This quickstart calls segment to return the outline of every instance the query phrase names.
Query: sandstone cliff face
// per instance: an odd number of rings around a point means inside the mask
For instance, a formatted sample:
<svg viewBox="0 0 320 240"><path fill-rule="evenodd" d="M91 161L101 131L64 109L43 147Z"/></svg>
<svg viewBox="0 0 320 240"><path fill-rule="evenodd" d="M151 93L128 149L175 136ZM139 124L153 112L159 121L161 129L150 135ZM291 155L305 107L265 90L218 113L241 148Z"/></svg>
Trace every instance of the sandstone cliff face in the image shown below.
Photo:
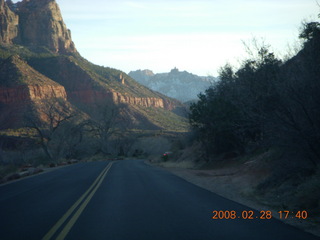
<svg viewBox="0 0 320 240"><path fill-rule="evenodd" d="M28 86L29 94L30 98L32 101L37 100L55 98L61 98L65 100L67 100L67 94L63 86L55 86L49 85L45 86L33 85L32 86Z"/></svg>
<svg viewBox="0 0 320 240"><path fill-rule="evenodd" d="M18 34L18 29L19 17L13 12L10 9L4 0L0 0L0 43L5 44L12 44L13 40L13 39L17 38Z"/></svg>
<svg viewBox="0 0 320 240"><path fill-rule="evenodd" d="M68 95L69 99L73 101L74 103L78 102L89 105L96 103L107 102L115 104L122 104L135 105L139 106L148 107L163 108L167 110L171 110L174 108L174 104L161 98L149 97L151 98L145 97L134 97L122 94L118 92L111 91L105 90L99 90L87 89L85 90L80 90L68 91Z"/></svg>
<svg viewBox="0 0 320 240"><path fill-rule="evenodd" d="M133 105L137 105L145 107L152 107L161 108L165 108L164 100L160 98L150 98L136 97L132 97L116 92L112 92L112 98L114 103L118 104L123 103Z"/></svg>
<svg viewBox="0 0 320 240"><path fill-rule="evenodd" d="M133 97L121 94L121 93L116 92L112 92L112 98L114 103L118 104L123 103L131 105L135 105L139 106L148 107L162 108L170 111L174 109L177 105L175 103L166 99L159 98L153 97L145 97L147 98L139 97Z"/></svg>
<svg viewBox="0 0 320 240"><path fill-rule="evenodd" d="M55 53L75 53L76 49L71 37L71 32L67 28L63 20L58 4L53 0L24 0L15 4L10 1L5 2L4 0L0 0L1 7L0 14L0 24L1 28L0 31L0 44L8 44L15 43L27 46L39 47L43 46Z"/></svg>
<svg viewBox="0 0 320 240"><path fill-rule="evenodd" d="M53 0L24 0L17 4L18 8L17 12L20 17L19 23L20 29L20 38L22 43L26 45L39 46L44 46L48 47L52 51L57 53L76 52L75 46L71 39L71 34L64 23L62 17L58 4Z"/></svg>
<svg viewBox="0 0 320 240"><path fill-rule="evenodd" d="M4 88L0 87L0 103L7 104L15 104L24 103L32 101L48 99L53 98L61 98L65 100L67 100L67 95L65 90L63 86L48 86L30 85L27 85L23 86L19 86L12 88Z"/></svg>

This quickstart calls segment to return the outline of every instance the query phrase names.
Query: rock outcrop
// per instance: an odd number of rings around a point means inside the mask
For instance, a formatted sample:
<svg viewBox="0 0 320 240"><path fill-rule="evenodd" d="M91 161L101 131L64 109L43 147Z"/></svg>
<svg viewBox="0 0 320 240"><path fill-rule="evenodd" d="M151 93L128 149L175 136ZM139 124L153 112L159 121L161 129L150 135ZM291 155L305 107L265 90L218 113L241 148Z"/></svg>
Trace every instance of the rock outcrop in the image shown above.
<svg viewBox="0 0 320 240"><path fill-rule="evenodd" d="M55 53L75 53L76 49L71 37L71 32L67 28L63 20L58 4L53 0L24 0L15 4L10 1L5 2L4 0L0 0L1 5L0 20L1 32L0 44L7 44L14 43L30 47L45 47Z"/></svg>
<svg viewBox="0 0 320 240"><path fill-rule="evenodd" d="M49 86L31 85L26 85L24 86L18 86L14 88L0 88L0 103L7 104L15 104L28 102L32 101L48 99L53 98L61 98L65 100L67 99L67 95L65 90L63 86L53 86L47 85Z"/></svg>
<svg viewBox="0 0 320 240"><path fill-rule="evenodd" d="M152 107L161 108L165 108L164 100L160 98L153 98L155 97L150 98L136 97L132 97L116 92L112 92L112 96L113 102L117 104L124 103L132 105L137 105L145 107Z"/></svg>
<svg viewBox="0 0 320 240"><path fill-rule="evenodd" d="M168 99L163 98L149 97L133 97L123 94L115 92L112 92L112 94L113 102L117 104L123 103L131 105L135 105L139 106L148 107L162 108L170 111L176 108L177 107L177 103Z"/></svg>
<svg viewBox="0 0 320 240"><path fill-rule="evenodd" d="M12 44L14 39L16 39L18 35L19 16L12 11L10 9L6 2L4 0L0 0L0 44Z"/></svg>

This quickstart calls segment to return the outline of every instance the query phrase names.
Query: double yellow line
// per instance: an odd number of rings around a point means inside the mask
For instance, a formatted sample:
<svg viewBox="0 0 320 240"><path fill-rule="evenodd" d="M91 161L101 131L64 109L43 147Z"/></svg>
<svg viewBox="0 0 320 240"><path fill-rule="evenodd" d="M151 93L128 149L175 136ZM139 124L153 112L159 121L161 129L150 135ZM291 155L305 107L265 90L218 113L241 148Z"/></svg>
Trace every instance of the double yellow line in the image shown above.
<svg viewBox="0 0 320 240"><path fill-rule="evenodd" d="M63 240L67 235L81 214L97 190L100 186L111 167L113 163L114 162L110 162L97 178L94 182L89 188L74 204L61 218L51 229L43 238L42 240L49 240L56 234L59 229L64 223L72 214L79 205L81 205L80 206L69 221L62 230L57 237L56 240Z"/></svg>

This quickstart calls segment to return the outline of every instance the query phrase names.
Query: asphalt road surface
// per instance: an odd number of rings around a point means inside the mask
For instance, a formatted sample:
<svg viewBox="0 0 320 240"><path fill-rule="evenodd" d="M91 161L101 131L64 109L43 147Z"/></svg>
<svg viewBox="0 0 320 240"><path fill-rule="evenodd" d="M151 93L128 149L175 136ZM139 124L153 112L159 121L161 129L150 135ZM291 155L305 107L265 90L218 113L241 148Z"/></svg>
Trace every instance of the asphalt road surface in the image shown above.
<svg viewBox="0 0 320 240"><path fill-rule="evenodd" d="M19 181L0 186L0 240L35 240L46 239L91 240L95 239L102 240L212 240L236 239L283 240L307 240L320 239L274 219L259 219L268 218L267 214L258 212L236 203L193 185L178 177L162 169L148 165L138 159L113 162L107 161L101 162L81 163L69 166ZM223 219L212 219L216 214L212 211L221 211L220 215ZM237 215L230 216L224 211L231 211ZM245 219L249 214L254 219ZM225 219L228 216L236 219Z"/></svg>

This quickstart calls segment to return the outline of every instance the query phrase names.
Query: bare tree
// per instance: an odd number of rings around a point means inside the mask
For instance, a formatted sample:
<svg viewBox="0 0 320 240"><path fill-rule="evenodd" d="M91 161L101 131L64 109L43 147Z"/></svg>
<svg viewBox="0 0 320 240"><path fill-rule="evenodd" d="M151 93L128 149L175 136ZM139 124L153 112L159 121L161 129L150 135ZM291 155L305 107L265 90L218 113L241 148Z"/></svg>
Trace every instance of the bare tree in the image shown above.
<svg viewBox="0 0 320 240"><path fill-rule="evenodd" d="M132 148L132 147L135 142L135 137L132 136L132 133L123 130L120 134L117 134L117 135L113 141L114 149L116 150L116 154L119 156L123 156L127 157Z"/></svg>
<svg viewBox="0 0 320 240"><path fill-rule="evenodd" d="M95 136L98 141L98 145L99 145L97 153L101 153L105 155L109 155L110 151L109 146L111 137L118 137L122 135L126 131L129 126L129 122L126 113L126 105L114 105L112 106L108 105L98 106L98 113L96 119L91 122L92 128L91 132L92 130Z"/></svg>
<svg viewBox="0 0 320 240"><path fill-rule="evenodd" d="M60 129L62 129L64 124L66 123L76 116L76 114L66 102L61 99L47 99L38 104L35 104L30 112L25 116L26 122L29 127L35 131L35 136L38 140L41 147L49 160L53 160L56 158L57 140L64 138L65 134L58 133Z"/></svg>

